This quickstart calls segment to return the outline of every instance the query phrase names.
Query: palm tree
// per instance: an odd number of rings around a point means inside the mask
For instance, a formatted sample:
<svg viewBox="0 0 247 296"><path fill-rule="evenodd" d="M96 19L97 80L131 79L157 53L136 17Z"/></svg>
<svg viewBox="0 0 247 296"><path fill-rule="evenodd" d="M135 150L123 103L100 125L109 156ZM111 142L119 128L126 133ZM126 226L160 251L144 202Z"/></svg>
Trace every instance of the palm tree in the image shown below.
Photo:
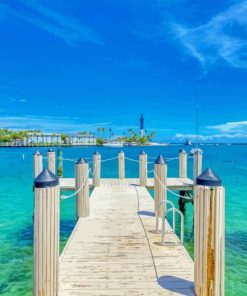
<svg viewBox="0 0 247 296"><path fill-rule="evenodd" d="M105 137L105 128L103 127L101 128L103 135L103 140Z"/></svg>
<svg viewBox="0 0 247 296"><path fill-rule="evenodd" d="M112 128L109 128L109 137L111 140L112 136Z"/></svg>
<svg viewBox="0 0 247 296"><path fill-rule="evenodd" d="M100 136L101 128L97 128L98 138Z"/></svg>

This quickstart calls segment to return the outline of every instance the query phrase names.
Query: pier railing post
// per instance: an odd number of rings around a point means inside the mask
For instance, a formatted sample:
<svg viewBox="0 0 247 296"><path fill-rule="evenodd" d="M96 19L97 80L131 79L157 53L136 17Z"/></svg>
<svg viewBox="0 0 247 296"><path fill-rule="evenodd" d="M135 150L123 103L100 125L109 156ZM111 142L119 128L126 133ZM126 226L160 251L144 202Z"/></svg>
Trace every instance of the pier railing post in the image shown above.
<svg viewBox="0 0 247 296"><path fill-rule="evenodd" d="M166 200L167 194L166 185L167 187L167 166L166 162L162 156L160 154L155 162L154 169L155 169L154 186L154 194L155 208L155 212L156 212L159 202L163 200ZM162 215L165 209L164 205L163 205L159 207L158 213L158 217L162 217Z"/></svg>
<svg viewBox="0 0 247 296"><path fill-rule="evenodd" d="M118 155L118 175L119 179L124 179L125 177L125 155L123 151L121 150Z"/></svg>
<svg viewBox="0 0 247 296"><path fill-rule="evenodd" d="M182 148L179 152L179 177L182 178L187 178L187 154L185 150L183 149Z"/></svg>
<svg viewBox="0 0 247 296"><path fill-rule="evenodd" d="M187 178L187 154L185 150L183 149L182 148L179 152L179 177L182 178ZM180 197L178 202L180 211L184 214L186 210L186 205L185 200L181 197ZM180 191L180 196L184 196L185 195L185 191Z"/></svg>
<svg viewBox="0 0 247 296"><path fill-rule="evenodd" d="M198 148L194 154L194 169L193 174L194 182L196 182L196 178L201 174L202 170L202 151L199 149Z"/></svg>
<svg viewBox="0 0 247 296"><path fill-rule="evenodd" d="M48 169L54 174L55 174L56 168L55 163L56 159L55 152L51 147L48 151L47 156L47 161Z"/></svg>
<svg viewBox="0 0 247 296"><path fill-rule="evenodd" d="M96 186L100 186L101 169L101 155L97 152L95 152L93 156L93 185Z"/></svg>
<svg viewBox="0 0 247 296"><path fill-rule="evenodd" d="M43 168L43 158L42 154L38 151L34 154L34 176L35 178L42 172Z"/></svg>
<svg viewBox="0 0 247 296"><path fill-rule="evenodd" d="M89 216L89 167L88 165L83 158L80 158L76 163L76 176L75 185L76 185L75 189L77 193L76 196L76 213L77 219L82 218L80 217L85 217Z"/></svg>
<svg viewBox="0 0 247 296"><path fill-rule="evenodd" d="M220 179L213 173L211 169L206 169L196 180L194 204L194 256L195 260L194 265L195 289L196 295L203 295L224 296L224 276L225 254L225 191Z"/></svg>
<svg viewBox="0 0 247 296"><path fill-rule="evenodd" d="M34 273L33 282L34 280L33 292L33 296L48 295L54 296L58 295L58 287L59 241L59 233L60 211L60 196L59 181L58 177L48 170L46 168L37 176L34 182L35 194L34 232Z"/></svg>
<svg viewBox="0 0 247 296"><path fill-rule="evenodd" d="M139 155L139 171L140 185L142 186L146 186L147 184L147 155L143 150Z"/></svg>
<svg viewBox="0 0 247 296"><path fill-rule="evenodd" d="M58 152L58 162L57 175L60 177L64 176L63 175L63 160L62 149L59 149Z"/></svg>

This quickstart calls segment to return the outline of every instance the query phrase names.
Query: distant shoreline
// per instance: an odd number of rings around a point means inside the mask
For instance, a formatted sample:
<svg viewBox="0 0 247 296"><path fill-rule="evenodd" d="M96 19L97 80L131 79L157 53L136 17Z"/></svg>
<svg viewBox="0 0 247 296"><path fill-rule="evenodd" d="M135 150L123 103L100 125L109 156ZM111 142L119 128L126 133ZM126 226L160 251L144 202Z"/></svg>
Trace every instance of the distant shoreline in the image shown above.
<svg viewBox="0 0 247 296"><path fill-rule="evenodd" d="M86 144L79 145L63 144L55 145L57 144L53 144L49 145L34 145L30 146L22 145L0 145L0 148L48 148L52 147L56 148L69 147L97 147L114 148L118 148L116 147L106 147L102 145L93 144L89 144L85 145ZM192 147L196 146L196 144L190 145L184 145L184 143L170 143L162 144L163 143L156 145L144 145L146 144L128 145L124 146L121 148L128 147L158 147L177 146ZM242 145L247 145L247 143L199 143L198 146L223 146Z"/></svg>

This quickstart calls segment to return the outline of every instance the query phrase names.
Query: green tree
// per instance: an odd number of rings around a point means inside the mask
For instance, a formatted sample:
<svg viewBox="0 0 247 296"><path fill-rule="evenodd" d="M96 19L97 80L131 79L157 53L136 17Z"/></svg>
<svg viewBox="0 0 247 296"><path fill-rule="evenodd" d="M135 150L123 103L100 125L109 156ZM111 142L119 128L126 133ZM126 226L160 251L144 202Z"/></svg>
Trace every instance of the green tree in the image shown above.
<svg viewBox="0 0 247 296"><path fill-rule="evenodd" d="M61 140L63 144L66 144L67 135L65 134L61 134Z"/></svg>

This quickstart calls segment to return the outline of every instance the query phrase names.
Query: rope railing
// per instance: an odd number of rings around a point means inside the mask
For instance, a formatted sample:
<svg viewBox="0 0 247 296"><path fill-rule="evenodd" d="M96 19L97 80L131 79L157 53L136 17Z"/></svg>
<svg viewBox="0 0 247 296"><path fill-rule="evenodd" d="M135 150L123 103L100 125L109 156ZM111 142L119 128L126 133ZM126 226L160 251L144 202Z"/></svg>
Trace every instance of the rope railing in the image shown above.
<svg viewBox="0 0 247 296"><path fill-rule="evenodd" d="M78 190L73 193L69 195L61 195L61 199L64 200L75 196L82 190L89 178L90 170L92 169L89 169L88 174L84 181Z"/></svg>
<svg viewBox="0 0 247 296"><path fill-rule="evenodd" d="M171 190L170 191L167 187L167 191L175 196L188 200L192 201L194 199L191 197L183 196L179 194L177 194Z"/></svg>
<svg viewBox="0 0 247 296"><path fill-rule="evenodd" d="M125 159L130 161L140 163L140 161L132 158L128 157L125 156Z"/></svg>
<svg viewBox="0 0 247 296"><path fill-rule="evenodd" d="M179 194L177 194L171 190L167 188L167 185L166 187L162 181L161 181L157 175L154 170L152 170L156 179L157 179L161 186L170 193L174 195L175 196L180 197L184 199L190 200L190 201L194 199L192 198L188 198L190 197L183 196Z"/></svg>
<svg viewBox="0 0 247 296"><path fill-rule="evenodd" d="M61 159L63 160L72 162L76 162L76 160L75 159L63 158Z"/></svg>
<svg viewBox="0 0 247 296"><path fill-rule="evenodd" d="M104 162L112 161L113 160L118 159L118 156L116 157L106 159L102 159L101 162L101 163Z"/></svg>

